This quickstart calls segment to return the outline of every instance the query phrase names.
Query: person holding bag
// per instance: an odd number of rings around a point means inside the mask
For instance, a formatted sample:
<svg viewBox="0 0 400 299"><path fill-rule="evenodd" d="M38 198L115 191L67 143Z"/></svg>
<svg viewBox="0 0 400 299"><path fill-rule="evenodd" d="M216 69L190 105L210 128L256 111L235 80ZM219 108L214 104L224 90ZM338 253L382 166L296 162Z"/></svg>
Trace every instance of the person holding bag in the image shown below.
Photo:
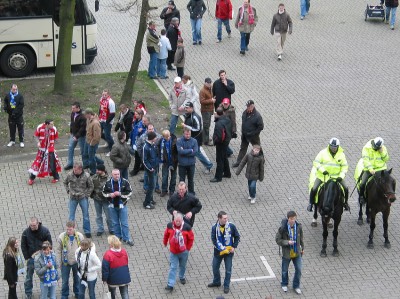
<svg viewBox="0 0 400 299"><path fill-rule="evenodd" d="M19 251L19 244L18 240L14 237L10 237L4 250L3 249L4 271L4 278L7 282L9 287L8 299L17 299L16 287L19 275L24 274L25 270L24 265L24 261L23 257Z"/></svg>
<svg viewBox="0 0 400 299"><path fill-rule="evenodd" d="M89 290L89 295L90 299L96 299L95 291L95 287L97 280L97 272L101 267L101 262L98 257L95 250L95 245L88 239L83 239L80 244L80 248L76 249L75 255L78 265L78 275L81 280L79 294L78 299L85 299L85 292L87 287Z"/></svg>

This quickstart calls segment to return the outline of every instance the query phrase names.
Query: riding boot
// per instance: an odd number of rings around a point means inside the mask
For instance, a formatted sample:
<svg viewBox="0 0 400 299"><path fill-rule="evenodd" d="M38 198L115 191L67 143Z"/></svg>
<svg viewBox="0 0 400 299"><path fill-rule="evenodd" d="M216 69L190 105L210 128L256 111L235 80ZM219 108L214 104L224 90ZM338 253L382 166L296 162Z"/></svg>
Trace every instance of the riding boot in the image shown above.
<svg viewBox="0 0 400 299"><path fill-rule="evenodd" d="M360 205L364 205L366 203L365 200L364 196L365 186L361 185L360 187L359 198L359 203Z"/></svg>
<svg viewBox="0 0 400 299"><path fill-rule="evenodd" d="M307 211L310 212L314 211L313 210L314 200L315 196L314 192L311 191L310 193L309 204L307 207Z"/></svg>
<svg viewBox="0 0 400 299"><path fill-rule="evenodd" d="M348 189L345 189L345 195L344 210L346 211L350 211L350 208L348 204Z"/></svg>

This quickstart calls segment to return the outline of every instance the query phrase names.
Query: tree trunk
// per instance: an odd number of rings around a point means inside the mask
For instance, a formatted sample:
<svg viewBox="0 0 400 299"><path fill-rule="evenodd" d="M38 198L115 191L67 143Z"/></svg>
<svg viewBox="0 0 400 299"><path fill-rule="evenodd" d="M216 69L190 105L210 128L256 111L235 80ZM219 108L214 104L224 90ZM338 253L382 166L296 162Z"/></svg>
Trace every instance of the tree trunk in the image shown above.
<svg viewBox="0 0 400 299"><path fill-rule="evenodd" d="M59 43L58 48L56 68L54 84L54 93L60 94L66 96L70 95L71 91L71 56L72 46L73 30L74 24L75 0L61 0L60 12L59 13L60 22Z"/></svg>
<svg viewBox="0 0 400 299"><path fill-rule="evenodd" d="M125 85L121 99L120 103L129 104L131 101L133 90L137 75L140 61L141 61L141 51L146 30L147 26L147 16L150 8L148 0L142 0L142 5L140 15L139 26L137 34L137 37L134 50L133 58L131 66Z"/></svg>

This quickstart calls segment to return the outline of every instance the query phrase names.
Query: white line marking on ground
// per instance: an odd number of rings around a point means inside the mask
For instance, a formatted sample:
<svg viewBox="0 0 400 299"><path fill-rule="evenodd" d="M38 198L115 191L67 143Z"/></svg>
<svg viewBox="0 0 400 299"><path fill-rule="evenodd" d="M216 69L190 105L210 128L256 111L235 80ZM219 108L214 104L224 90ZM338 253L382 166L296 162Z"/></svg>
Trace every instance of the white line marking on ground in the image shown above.
<svg viewBox="0 0 400 299"><path fill-rule="evenodd" d="M260 258L262 262L270 275L266 276L250 277L233 279L232 278L231 282L240 282L247 281L258 280L271 279L276 277L271 267L264 256L260 256Z"/></svg>

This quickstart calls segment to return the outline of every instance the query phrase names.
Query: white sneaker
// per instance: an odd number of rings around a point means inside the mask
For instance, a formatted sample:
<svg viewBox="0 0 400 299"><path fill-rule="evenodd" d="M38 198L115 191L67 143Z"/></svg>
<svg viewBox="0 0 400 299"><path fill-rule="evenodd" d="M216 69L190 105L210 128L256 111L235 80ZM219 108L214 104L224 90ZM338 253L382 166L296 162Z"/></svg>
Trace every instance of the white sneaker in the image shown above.
<svg viewBox="0 0 400 299"><path fill-rule="evenodd" d="M110 152L109 152L105 155L108 157L110 157Z"/></svg>
<svg viewBox="0 0 400 299"><path fill-rule="evenodd" d="M15 145L15 142L14 141L10 141L7 145L7 147L10 147Z"/></svg>
<svg viewBox="0 0 400 299"><path fill-rule="evenodd" d="M221 40L217 39L216 43L221 43Z"/></svg>
<svg viewBox="0 0 400 299"><path fill-rule="evenodd" d="M289 291L288 290L288 287L286 286L282 286L282 290L285 292Z"/></svg>
<svg viewBox="0 0 400 299"><path fill-rule="evenodd" d="M296 288L295 291L299 296L301 293L302 293L300 288Z"/></svg>
<svg viewBox="0 0 400 299"><path fill-rule="evenodd" d="M251 204L255 204L256 200L256 198L252 198L250 202Z"/></svg>
<svg viewBox="0 0 400 299"><path fill-rule="evenodd" d="M100 147L108 147L108 143L107 142Z"/></svg>
<svg viewBox="0 0 400 299"><path fill-rule="evenodd" d="M278 55L278 60L282 60L282 55Z"/></svg>
<svg viewBox="0 0 400 299"><path fill-rule="evenodd" d="M23 142L20 142L20 147L22 148L26 147L25 146Z"/></svg>
<svg viewBox="0 0 400 299"><path fill-rule="evenodd" d="M248 200L251 200L253 198L250 196L248 196Z"/></svg>

